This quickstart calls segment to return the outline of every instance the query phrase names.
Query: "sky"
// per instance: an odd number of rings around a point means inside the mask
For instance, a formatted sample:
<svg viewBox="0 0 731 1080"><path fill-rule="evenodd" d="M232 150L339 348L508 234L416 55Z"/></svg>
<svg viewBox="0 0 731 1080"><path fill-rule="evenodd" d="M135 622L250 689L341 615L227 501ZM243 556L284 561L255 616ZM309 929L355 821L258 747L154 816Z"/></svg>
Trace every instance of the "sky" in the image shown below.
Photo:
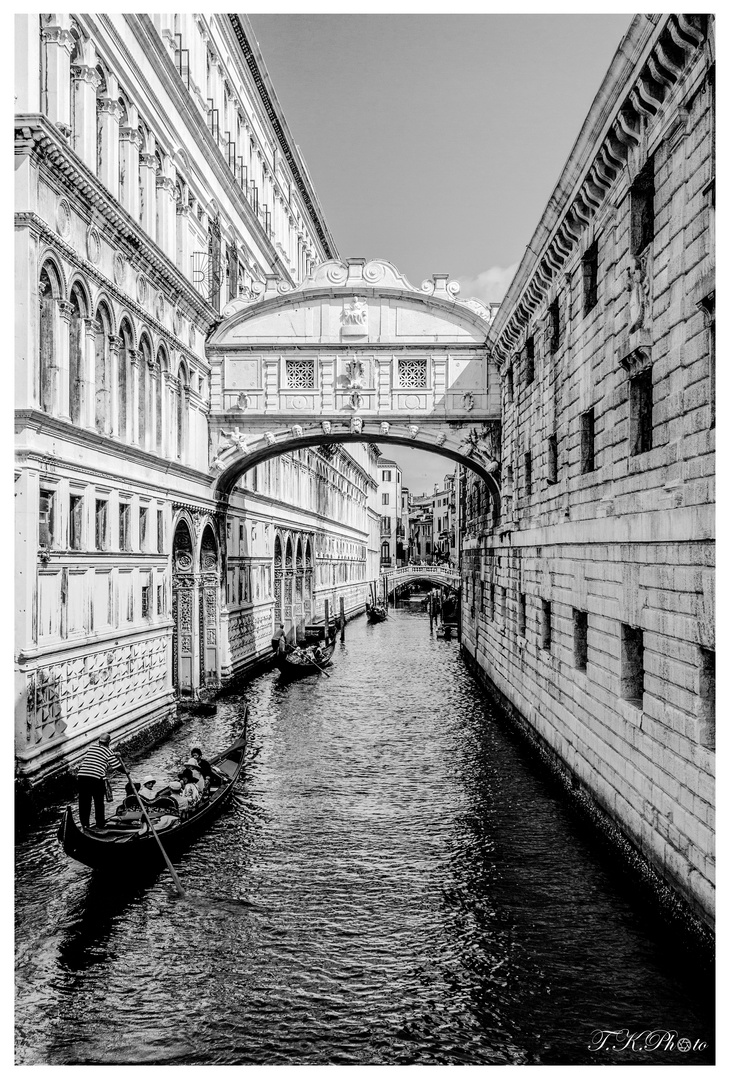
<svg viewBox="0 0 731 1080"><path fill-rule="evenodd" d="M435 273L447 273L461 282L461 296L500 301L533 233L616 50L631 21L631 15L439 15L254 14L249 16L292 135L303 154L340 257L386 258L416 286ZM415 492L432 490L454 466L446 459L397 447L383 448L401 464L405 482Z"/></svg>

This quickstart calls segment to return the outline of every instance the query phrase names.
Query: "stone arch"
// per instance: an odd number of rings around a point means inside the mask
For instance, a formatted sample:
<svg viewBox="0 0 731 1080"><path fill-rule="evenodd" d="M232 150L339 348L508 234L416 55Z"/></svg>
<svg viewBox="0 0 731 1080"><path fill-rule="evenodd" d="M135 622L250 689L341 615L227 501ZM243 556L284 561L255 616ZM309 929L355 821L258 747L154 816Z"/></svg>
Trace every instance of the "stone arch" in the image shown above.
<svg viewBox="0 0 731 1080"><path fill-rule="evenodd" d="M173 684L178 694L183 697L193 697L197 683L197 674L194 668L194 635L196 618L194 584L194 553L193 540L195 532L191 519L186 512L182 512L173 522L172 571L173 659Z"/></svg>
<svg viewBox="0 0 731 1080"><path fill-rule="evenodd" d="M279 530L275 530L274 538L273 557L274 601L274 609L275 625L278 631L279 626L283 624L284 620L283 609L283 596L282 581L284 569L284 559L282 538Z"/></svg>
<svg viewBox="0 0 731 1080"><path fill-rule="evenodd" d="M111 403L112 399L111 386L112 379L111 364L111 339L113 335L113 319L111 306L105 299L97 300L97 305L94 323L95 347L94 383L95 395L94 409L96 430L102 434L111 434Z"/></svg>
<svg viewBox="0 0 731 1080"><path fill-rule="evenodd" d="M139 339L137 373L138 381L138 403L137 426L137 438L139 446L143 449L148 449L150 420L149 391L151 379L151 368L153 355L151 335L146 328L141 331Z"/></svg>
<svg viewBox="0 0 731 1080"><path fill-rule="evenodd" d="M199 624L198 645L200 686L211 689L217 687L220 681L220 667L218 643L220 638L220 612L219 593L220 571L220 551L215 528L211 520L206 519L201 532L198 561L201 581L199 601Z"/></svg>
<svg viewBox="0 0 731 1080"><path fill-rule="evenodd" d="M82 279L75 276L70 283L69 298L68 345L69 369L68 375L69 415L72 423L83 426L85 417L87 379L86 342L87 326L85 320L89 319L91 308L88 291Z"/></svg>
<svg viewBox="0 0 731 1080"><path fill-rule="evenodd" d="M152 439L152 447L161 455L163 451L163 404L165 399L164 384L165 374L168 370L168 357L166 344L159 342L155 356L153 378L153 407L154 413Z"/></svg>
<svg viewBox="0 0 731 1080"><path fill-rule="evenodd" d="M68 296L68 291L66 277L61 264L55 253L51 250L46 250L41 255L39 261L41 269L40 274L46 273L48 277L52 292L53 299L57 300L65 300Z"/></svg>
<svg viewBox="0 0 731 1080"><path fill-rule="evenodd" d="M84 278L77 272L73 272L68 284L68 293L69 301L72 301L73 294L76 294L81 311L82 317L86 318L90 317L93 309L90 290L88 285Z"/></svg>

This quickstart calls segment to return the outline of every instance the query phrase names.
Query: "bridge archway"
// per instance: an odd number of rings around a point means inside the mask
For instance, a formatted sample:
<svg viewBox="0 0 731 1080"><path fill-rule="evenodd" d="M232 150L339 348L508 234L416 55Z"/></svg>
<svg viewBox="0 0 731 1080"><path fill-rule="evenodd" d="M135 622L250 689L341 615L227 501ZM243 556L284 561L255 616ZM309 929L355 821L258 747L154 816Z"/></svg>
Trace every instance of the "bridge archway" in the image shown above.
<svg viewBox="0 0 731 1080"><path fill-rule="evenodd" d="M500 501L500 375L488 349L489 312L478 300L458 300L459 285L440 274L417 289L388 262L353 259L323 263L294 290L269 277L258 298L230 302L207 347L211 370L210 456L215 494L225 502L241 474L267 459L306 447L352 442L404 445L436 453L466 466L484 479L496 504Z"/></svg>

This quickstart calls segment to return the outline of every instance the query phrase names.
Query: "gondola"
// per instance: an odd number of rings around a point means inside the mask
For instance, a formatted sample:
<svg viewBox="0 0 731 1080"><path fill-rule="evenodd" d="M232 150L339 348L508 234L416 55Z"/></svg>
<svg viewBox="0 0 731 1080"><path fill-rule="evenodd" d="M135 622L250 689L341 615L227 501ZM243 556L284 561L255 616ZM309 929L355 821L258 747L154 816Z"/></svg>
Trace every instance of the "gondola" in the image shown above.
<svg viewBox="0 0 731 1080"><path fill-rule="evenodd" d="M385 609L382 605L378 604L372 605L366 602L366 614L368 622L373 624L385 621L387 617L387 613Z"/></svg>
<svg viewBox="0 0 731 1080"><path fill-rule="evenodd" d="M327 645L321 645L321 658L316 663L298 659L292 656L293 649L284 652L278 651L275 655L274 662L284 676L291 678L297 678L322 672L323 669L331 665L332 657L335 647L335 641L331 640Z"/></svg>
<svg viewBox="0 0 731 1080"><path fill-rule="evenodd" d="M145 869L163 867L164 861L156 840L148 831L146 835L139 834L140 823L133 811L109 818L105 830L84 831L76 824L71 807L66 807L58 833L65 854L93 869L121 871L129 870L138 873ZM157 833L168 855L173 858L180 853L194 837L204 832L229 803L243 768L246 745L246 721L242 735L224 752L211 760L210 764L221 784L186 817L160 829ZM163 797L146 807L153 821L175 816L171 812L177 805L172 800ZM131 808L133 796L124 800Z"/></svg>

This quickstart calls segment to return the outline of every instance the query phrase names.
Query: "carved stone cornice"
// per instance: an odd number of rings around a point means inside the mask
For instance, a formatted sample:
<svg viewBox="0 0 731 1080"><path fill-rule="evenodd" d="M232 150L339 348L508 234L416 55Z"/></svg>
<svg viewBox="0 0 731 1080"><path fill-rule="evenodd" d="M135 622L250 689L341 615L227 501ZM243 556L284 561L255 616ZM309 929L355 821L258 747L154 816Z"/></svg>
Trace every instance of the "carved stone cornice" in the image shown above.
<svg viewBox="0 0 731 1080"><path fill-rule="evenodd" d="M54 44L66 49L70 57L74 50L76 43L72 33L69 29L56 26L44 26L41 32L41 36L43 44Z"/></svg>
<svg viewBox="0 0 731 1080"><path fill-rule="evenodd" d="M157 166L157 161L155 155L141 152L139 156L139 160L140 166L155 170Z"/></svg>
<svg viewBox="0 0 731 1080"><path fill-rule="evenodd" d="M142 147L142 137L136 128L126 126L122 126L119 131L120 141L129 143L139 149Z"/></svg>
<svg viewBox="0 0 731 1080"><path fill-rule="evenodd" d="M80 64L75 64L71 66L71 76L74 81L86 83L91 86L95 91L101 84L101 79L95 68L88 65Z"/></svg>
<svg viewBox="0 0 731 1080"><path fill-rule="evenodd" d="M175 184L173 178L158 175L156 178L156 186L157 190L164 190L168 195L173 196L175 191Z"/></svg>
<svg viewBox="0 0 731 1080"><path fill-rule="evenodd" d="M68 301L63 299L58 299L57 303L60 315L67 321L70 321L74 309L72 304Z"/></svg>
<svg viewBox="0 0 731 1080"><path fill-rule="evenodd" d="M593 226L594 219L606 203L606 197L622 171L647 144L647 129L661 110L664 102L686 70L706 36L708 15L672 15L662 17L648 36L645 23L636 18L630 33L634 33L639 66L632 81L617 85L613 114L608 112L604 135L593 147L572 190L559 198L555 193L544 216L548 218L554 205L563 207L562 218L552 223L547 241L535 251L530 246L501 307L506 313L506 321L494 327L496 360L500 363L515 346L520 334L544 299L585 229ZM683 122L673 122L670 127L671 137L685 130ZM682 64L675 63L670 56L682 55ZM565 171L566 176L570 167L577 167L570 158ZM542 220L538 229L545 228Z"/></svg>
<svg viewBox="0 0 731 1080"><path fill-rule="evenodd" d="M97 97L97 112L100 114L108 114L118 121L121 119L123 111L122 107L116 99L105 97Z"/></svg>

